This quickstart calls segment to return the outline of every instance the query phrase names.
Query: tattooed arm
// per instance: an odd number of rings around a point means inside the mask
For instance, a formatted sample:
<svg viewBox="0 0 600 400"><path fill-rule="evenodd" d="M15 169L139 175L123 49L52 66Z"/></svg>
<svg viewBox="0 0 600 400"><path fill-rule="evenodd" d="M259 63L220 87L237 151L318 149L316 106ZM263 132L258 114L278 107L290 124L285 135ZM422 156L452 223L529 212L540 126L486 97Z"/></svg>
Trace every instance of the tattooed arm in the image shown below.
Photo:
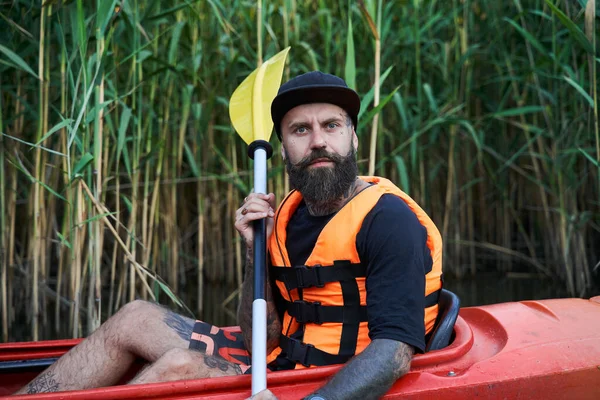
<svg viewBox="0 0 600 400"><path fill-rule="evenodd" d="M408 372L414 351L413 347L402 342L388 339L374 339L363 352L352 359L323 387L316 392L327 400L359 399L363 400L378 399L386 393L396 380Z"/></svg>
<svg viewBox="0 0 600 400"><path fill-rule="evenodd" d="M253 292L253 253L252 248L247 248L245 274L240 305L238 309L238 323L242 331L246 348L251 352L252 350L252 314ZM267 268L266 291L267 313L267 354L271 352L279 343L279 337L281 330L281 323L274 303L272 291Z"/></svg>

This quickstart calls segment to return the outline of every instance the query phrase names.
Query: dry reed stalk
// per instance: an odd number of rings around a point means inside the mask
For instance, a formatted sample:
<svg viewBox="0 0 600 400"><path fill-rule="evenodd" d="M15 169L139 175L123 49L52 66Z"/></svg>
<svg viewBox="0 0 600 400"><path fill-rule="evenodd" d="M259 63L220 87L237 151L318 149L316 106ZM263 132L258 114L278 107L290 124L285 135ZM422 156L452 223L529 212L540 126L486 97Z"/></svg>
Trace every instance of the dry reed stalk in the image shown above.
<svg viewBox="0 0 600 400"><path fill-rule="evenodd" d="M176 291L179 285L178 279L179 257L179 233L177 227L177 219L178 213L175 207L170 207L166 214L168 216L165 220L166 241L170 250L168 255L170 269L168 271L169 281ZM177 192L175 187L169 193L171 204L176 204L177 198L176 194Z"/></svg>
<svg viewBox="0 0 600 400"><path fill-rule="evenodd" d="M476 230L475 227L475 221L474 208L470 206L473 202L473 193L470 189L466 194L467 198L465 203L467 211L467 236L469 241L475 241ZM470 272L471 276L475 276L476 274L478 264L476 258L475 246L469 246L469 258Z"/></svg>
<svg viewBox="0 0 600 400"><path fill-rule="evenodd" d="M142 265L151 265L150 270L157 271L158 262L151 263L152 251L155 242L159 242L159 240L153 240L160 235L154 229L156 218L160 188L159 182L162 171L164 147L161 146L158 157L158 165L156 168L154 183L150 185L152 168L151 163L147 162L144 174L144 191L142 217L142 241L145 245L142 257ZM153 126L148 119L146 138L146 146L145 150L146 154L152 153L152 136ZM154 105L157 87L158 78L154 76L150 89L150 103ZM153 191L148 210L148 199L150 187ZM155 42L154 52L158 52L158 42ZM142 298L147 299L145 291ZM154 35L158 34L155 31Z"/></svg>
<svg viewBox="0 0 600 400"><path fill-rule="evenodd" d="M235 220L235 213L238 206L237 196L234 196L234 185L230 182L227 186L227 193L226 197L227 201L227 206L226 215L228 216L227 220L223 222L226 228L226 237L225 248L234 249L236 240L237 233L230 222ZM235 252L228 251L226 254L227 260L227 267L226 280L229 285L235 284L241 274L236 267L236 261ZM229 141L229 159L231 160L232 168L232 172L238 174L236 151L235 143L237 139L233 135Z"/></svg>
<svg viewBox="0 0 600 400"><path fill-rule="evenodd" d="M233 229L231 245L235 249L234 260L234 265L235 277L234 284L238 286L243 283L243 266L242 243L237 232ZM232 172L237 175L239 175L238 161L237 152L235 146L235 141L232 140L232 147L231 151L232 157ZM235 221L235 212L238 206L237 200L230 200L237 202L233 205L231 215L231 221ZM238 299L238 301L241 297L241 293Z"/></svg>
<svg viewBox="0 0 600 400"><path fill-rule="evenodd" d="M504 212L502 215L502 225L503 229L501 230L502 240L501 242L503 247L508 249L512 249L513 245L512 238L512 231L511 227L512 223L509 213ZM510 259L507 257L502 257L501 270L505 272L510 271L511 267ZM511 207L508 198L503 201L504 205L502 208L504 210Z"/></svg>
<svg viewBox="0 0 600 400"><path fill-rule="evenodd" d="M564 193L565 186L563 182L563 173L558 171L558 194L559 206L558 227L559 241L564 271L563 272L566 278L568 291L571 296L576 296L576 288L574 280L574 267L569 253L570 245L570 241L568 237L569 227L569 222L567 219L567 214L568 210L567 205L567 200Z"/></svg>
<svg viewBox="0 0 600 400"><path fill-rule="evenodd" d="M169 253L169 263L171 267L168 270L169 281L176 291L178 287L178 268L179 240L177 229L178 212L176 207L168 207L165 213L169 216L165 220L166 237L171 250ZM164 103L164 113L163 136L170 138L171 156L175 163L178 151L177 139L168 133L170 128L168 123L171 109L170 102L174 88L173 80L169 79L167 87L167 93ZM167 163L166 170L166 175L173 179L167 198L169 198L169 204L177 204L177 198L178 188L176 183L177 173L177 167L171 163Z"/></svg>
<svg viewBox="0 0 600 400"><path fill-rule="evenodd" d="M43 166L41 163L41 148L36 148L35 152L34 175L35 180L32 185L33 197L32 213L33 227L31 246L32 261L33 265L32 282L31 288L32 292L32 318L31 323L32 339L37 342L39 335L39 292L38 283L42 253L41 249L42 245L41 213L43 208L43 193L40 189L40 183L43 179ZM37 134L37 141L42 138L46 123L44 121L45 112L44 95L45 57L46 39L46 28L47 8L42 4L40 19L40 34L38 51L39 59L38 66L39 86L39 99L40 99L38 112L39 118Z"/></svg>
<svg viewBox="0 0 600 400"><path fill-rule="evenodd" d="M6 192L3 190L6 186L5 154L4 136L0 134L0 265L0 285L1 307L2 329L2 338L4 343L8 342L8 290L7 286L8 270L9 266L7 262L7 249L9 229L6 220ZM1 95L0 97L0 132L4 132L3 119L3 103ZM0 76L0 92L2 88L2 79Z"/></svg>
<svg viewBox="0 0 600 400"><path fill-rule="evenodd" d="M13 267L17 256L15 253L15 242L17 235L16 231L17 189L18 185L17 170L13 168L9 177L11 184L9 191L8 209L8 215L10 216L9 225L9 237L7 250L8 252L8 266L10 267L9 276L9 282L14 282L13 275ZM15 121L13 135L15 137L19 137L24 130L25 116L24 111L25 107L23 103L28 98L23 92L23 87L21 79L21 73L17 72L17 99L15 105L15 112L18 116ZM13 286L10 285L7 292L8 302L9 323L14 322L16 314L13 304ZM13 150L13 155L17 155L20 149L19 144L16 144Z"/></svg>
<svg viewBox="0 0 600 400"><path fill-rule="evenodd" d="M210 271L209 278L211 282L220 282L223 278L223 269L219 264L223 259L223 248L215 241L213 241L213 246L210 258L213 261L210 266L209 271ZM220 207L220 203L217 198L213 198L211 202L210 213L213 236L222 240L223 236L222 227L223 229ZM214 193L218 193L218 188L216 188ZM218 187L217 183L214 185Z"/></svg>
<svg viewBox="0 0 600 400"><path fill-rule="evenodd" d="M115 294L115 281L117 265L118 251L118 246L114 245L111 260L110 273L109 296L108 310L108 315L112 315L116 310L116 304L118 304L118 294ZM116 178L115 181L115 185L116 185L114 198L115 200L115 211L117 216L121 216L120 186L120 179ZM116 171L115 173L118 178L119 172L119 163L116 159ZM119 226L117 226L117 235L119 230Z"/></svg>
<svg viewBox="0 0 600 400"><path fill-rule="evenodd" d="M593 109L593 120L595 137L596 159L599 166L600 164L600 133L598 105L599 97L598 99L597 69L594 54L587 54L590 86L590 94L593 99L594 104ZM587 0L587 3L585 11L585 33L587 38L590 42L594 51L596 51L596 45L597 35L595 34L596 30L596 0ZM600 199L600 172L598 175L598 194Z"/></svg>
<svg viewBox="0 0 600 400"><path fill-rule="evenodd" d="M142 254L142 260L150 260L149 254L151 250L151 244L149 247L148 243L151 243L152 237L154 236L152 231L148 227L149 223L148 196L149 189L148 184L150 177L150 163L146 163L144 170L144 181L143 190L141 220L141 239L142 243L146 246ZM146 262L144 265L148 265Z"/></svg>
<svg viewBox="0 0 600 400"><path fill-rule="evenodd" d="M61 49L60 54L60 111L61 115L67 115L67 67L66 69L67 60L66 49ZM58 267L56 290L56 295L57 299L61 298L64 271L65 265L70 254L68 246L64 245L59 248ZM68 204L72 204L69 200L68 196L71 191L67 191L67 200L66 212L63 218L61 232L64 238L71 240L69 233L70 228L68 224L69 218L68 216L70 212ZM58 133L60 142L60 152L63 154L68 154L68 147L67 142L68 132L66 128L62 128ZM61 324L60 311L60 301L56 301L55 306L54 325L55 323L55 332L58 333ZM62 171L69 171L69 162L68 157L62 157ZM63 176L63 184L68 186L68 173ZM66 21L66 9L63 8L62 16Z"/></svg>
<svg viewBox="0 0 600 400"><path fill-rule="evenodd" d="M154 237L158 235L158 234L155 230L156 213L158 212L158 202L160 189L160 185L159 183L162 171L163 160L162 151L159 155L158 165L156 175L153 186L152 197L150 205L149 220L149 224L148 231L149 233L143 258L143 265L149 265L152 254L151 250L153 245ZM153 263L152 269L156 270L157 263Z"/></svg>
<svg viewBox="0 0 600 400"><path fill-rule="evenodd" d="M451 216L455 207L452 206L452 200L454 196L455 170L455 163L454 158L457 127L456 125L450 125L450 140L447 158L448 170L446 180L445 209L442 226L442 238L447 238L449 230Z"/></svg>
<svg viewBox="0 0 600 400"><path fill-rule="evenodd" d="M376 25L366 7L363 0L362 0L357 3L366 19L372 35L375 41L374 64L375 68L374 75L374 107L379 106L380 96L380 75L381 53L380 31L381 29L381 0L378 1L377 21L377 25ZM370 138L368 175L374 175L376 157L377 137L379 116L379 112L373 119L371 134Z"/></svg>
<svg viewBox="0 0 600 400"><path fill-rule="evenodd" d="M256 0L257 8L257 19L256 23L257 27L256 26L257 34L257 67L261 66L263 62L262 55L263 50L262 47L262 19L263 21L262 12L262 0Z"/></svg>
<svg viewBox="0 0 600 400"><path fill-rule="evenodd" d="M128 269L124 267L121 270L120 278L118 282L117 290L115 298L114 309L115 312L120 308L121 302L126 303L126 293L127 289L126 286L128 283L127 279L128 275ZM125 259L125 257L122 258Z"/></svg>
<svg viewBox="0 0 600 400"><path fill-rule="evenodd" d="M581 273L578 274L582 279L581 283L579 287L580 289L578 293L578 297L584 297L587 289L591 287L593 281L592 274L592 270L591 266L589 262L589 257L588 252L585 245L586 243L586 238L584 234L580 232L577 232L577 243L575 247L574 253L579 259L579 261L576 261L576 265L580 266Z"/></svg>
<svg viewBox="0 0 600 400"><path fill-rule="evenodd" d="M111 258L110 267L109 294L108 299L107 315L112 315L115 311L114 307L115 303L115 283L117 263L117 258L118 248L117 246L113 246L112 254ZM116 212L118 216L119 214L118 208Z"/></svg>
<svg viewBox="0 0 600 400"><path fill-rule="evenodd" d="M47 270L46 266L48 259L47 254L49 241L46 239L52 237L54 232L49 230L49 218L54 206L55 196L48 196L46 201L44 190L40 190L40 195L42 196L40 212L40 231L41 235L40 240L40 267L38 281L42 284L46 284L47 274ZM42 132L47 132L49 128L49 93L50 71L50 45L46 43L43 50L44 62L44 69L42 82L43 88L43 98L42 102L43 106ZM48 158L52 156L47 152L41 152L40 176L42 177L42 182L48 182L53 187L55 186L51 181L51 177L56 177L48 167ZM46 310L46 292L42 290L39 294L40 300L40 310ZM42 330L47 324L47 312L41 312L40 314L42 321ZM52 5L47 5L47 18L49 19L52 14ZM47 140L41 144L46 145L49 141Z"/></svg>
<svg viewBox="0 0 600 400"><path fill-rule="evenodd" d="M136 252L137 244L135 240L132 240L132 236L137 236L137 231L136 227L137 223L138 203L139 164L134 164L133 183L131 202L131 212L127 230L131 233L127 237L127 242L126 240L127 247L130 251L134 260L136 257ZM127 297L129 302L133 301L135 297L136 276L133 268L129 268L129 278L128 295Z"/></svg>
<svg viewBox="0 0 600 400"><path fill-rule="evenodd" d="M53 293L47 290L49 285L50 271L49 262L53 254L53 241L49 240L56 235L57 227L57 219L56 210L58 210L59 199L52 195L47 197L43 215L43 240L44 245L42 249L43 256L42 261L42 267L40 277L40 301L42 325L42 333L48 331L50 313L45 311L49 309L48 296L53 297L57 302L59 298ZM48 186L57 188L61 180L60 173L52 168L47 168L45 181ZM61 163L52 154L44 153L44 165L49 166ZM50 158L50 160L45 159Z"/></svg>
<svg viewBox="0 0 600 400"><path fill-rule="evenodd" d="M179 250L180 246L179 233L177 222L178 213L175 207L170 207L172 212L167 224L168 228L170 244L169 246L170 250L170 283L176 292L179 286L178 272L179 266ZM177 190L171 190L171 204L176 204L177 198L175 194Z"/></svg>
<svg viewBox="0 0 600 400"><path fill-rule="evenodd" d="M88 332L90 333L97 329L101 323L101 308L102 304L101 299L101 269L103 246L103 224L101 219L95 219L92 223L91 230L94 236L90 238L91 261L90 270L90 282L88 290L89 301L88 310L89 319ZM93 182L94 194L96 200L101 201L104 196L103 191L103 160L104 142L103 138L104 128L104 103L105 99L104 92L105 76L102 70L95 86L95 104L94 137L93 147L94 155L94 169L93 174L95 178ZM97 26L96 31L96 53L98 68L100 68L105 48L104 33ZM93 217L97 217L98 213L92 212ZM100 4L96 5L99 9Z"/></svg>
<svg viewBox="0 0 600 400"><path fill-rule="evenodd" d="M131 255L131 258L135 260L137 253L137 243L135 239L140 233L138 227L138 212L140 173L141 147L141 143L143 136L142 128L143 114L143 93L142 89L139 85L143 82L143 74L142 63L138 61L138 56L136 53L132 58L131 70L133 85L135 89L132 93L132 114L136 114L137 122L135 125L135 138L133 149L132 178L131 176L132 186L130 217L127 230L129 231L126 242L127 248ZM136 287L136 276L134 268L128 268L129 272L128 301L130 302L135 299ZM137 0L135 0L133 4L134 11L133 23L136 28L139 24L140 10ZM133 38L133 46L136 51L140 49L140 29L134 29Z"/></svg>
<svg viewBox="0 0 600 400"><path fill-rule="evenodd" d="M198 316L202 318L204 317L204 304L203 300L204 290L204 249L205 245L204 240L204 229L205 213L202 204L202 196L200 188L198 184L197 194L198 214L199 212L198 223L198 234L197 238L198 256L198 268L197 285L198 283L197 292L197 308Z"/></svg>
<svg viewBox="0 0 600 400"><path fill-rule="evenodd" d="M14 286L9 283L7 291L7 313L8 323L11 324L15 321L15 309L13 305L13 298ZM12 247L9 247L7 251L7 266L8 270L7 277L7 282L15 282L14 281L14 277L13 268L15 255ZM14 213L10 215L9 224L9 229L8 231L9 235L8 242L9 246L14 245L15 231L15 220ZM10 195L8 203L7 211L15 211L16 195ZM14 193L16 193L16 179L12 180L14 186L12 188Z"/></svg>
<svg viewBox="0 0 600 400"><path fill-rule="evenodd" d="M291 19L289 17L287 5L289 3L285 0L282 5L281 14L282 19L283 37L283 48L287 48L290 42L289 39L289 32L291 23ZM286 59L286 65L284 69L284 83L290 79L290 70L289 59Z"/></svg>
<svg viewBox="0 0 600 400"><path fill-rule="evenodd" d="M82 223L85 221L83 195L81 185L77 185L73 188L75 192L73 196L75 206L73 209L75 216L72 229L74 233L73 248L73 255L74 259L70 267L75 271L73 279L72 294L73 303L72 307L71 316L72 337L76 338L80 336L80 313L82 290L82 279L81 274L83 266L82 259L82 249L84 248L85 236L85 230Z"/></svg>

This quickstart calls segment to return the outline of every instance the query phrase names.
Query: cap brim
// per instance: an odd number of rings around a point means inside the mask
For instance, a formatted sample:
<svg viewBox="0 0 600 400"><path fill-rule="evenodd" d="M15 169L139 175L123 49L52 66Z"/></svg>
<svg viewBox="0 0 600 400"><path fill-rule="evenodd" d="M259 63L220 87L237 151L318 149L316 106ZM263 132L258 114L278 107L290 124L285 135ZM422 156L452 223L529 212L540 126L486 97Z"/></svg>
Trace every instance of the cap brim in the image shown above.
<svg viewBox="0 0 600 400"><path fill-rule="evenodd" d="M280 125L284 115L292 109L300 105L314 103L327 103L336 105L347 111L356 126L357 121L357 117L360 110L360 99L357 93L348 87L337 86L310 85L292 89L279 94L272 103L271 108L271 113L277 135L280 137L281 133Z"/></svg>

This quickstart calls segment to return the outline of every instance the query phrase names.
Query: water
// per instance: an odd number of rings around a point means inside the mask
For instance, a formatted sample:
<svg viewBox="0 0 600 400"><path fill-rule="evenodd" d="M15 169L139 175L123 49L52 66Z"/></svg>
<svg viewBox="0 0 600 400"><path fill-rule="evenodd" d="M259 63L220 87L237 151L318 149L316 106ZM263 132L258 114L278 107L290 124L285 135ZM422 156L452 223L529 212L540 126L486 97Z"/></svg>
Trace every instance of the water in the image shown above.
<svg viewBox="0 0 600 400"><path fill-rule="evenodd" d="M531 275L505 274L494 272L478 272L475 277L467 277L460 280L451 277L445 278L444 287L453 292L459 297L462 307L492 304L505 302L527 300L536 300L566 297L570 297L565 288L550 280L536 277Z"/></svg>

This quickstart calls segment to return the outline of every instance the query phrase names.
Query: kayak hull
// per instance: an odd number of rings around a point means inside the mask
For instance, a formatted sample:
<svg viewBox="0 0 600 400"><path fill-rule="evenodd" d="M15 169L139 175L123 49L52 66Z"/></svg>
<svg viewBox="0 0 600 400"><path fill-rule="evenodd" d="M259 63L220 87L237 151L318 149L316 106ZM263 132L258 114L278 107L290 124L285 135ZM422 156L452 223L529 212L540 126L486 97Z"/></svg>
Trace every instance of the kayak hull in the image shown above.
<svg viewBox="0 0 600 400"><path fill-rule="evenodd" d="M507 303L461 309L455 328L455 338L448 348L414 356L409 373L396 382L384 398L389 399L429 399L433 398L456 399L476 398L487 399L600 399L600 296L589 300L577 299L563 299ZM141 385L123 385L89 390L42 394L34 396L16 396L11 398L66 399L187 399L198 398L219 400L230 399L243 399L250 396L251 376L239 376ZM267 386L282 400L300 398L322 386L341 366L330 366L301 370L273 372L267 375ZM80 341L78 339L27 343L12 343L0 345L0 362L58 357ZM16 369L0 372L0 395L8 395L24 385L41 370L32 367L30 371Z"/></svg>

